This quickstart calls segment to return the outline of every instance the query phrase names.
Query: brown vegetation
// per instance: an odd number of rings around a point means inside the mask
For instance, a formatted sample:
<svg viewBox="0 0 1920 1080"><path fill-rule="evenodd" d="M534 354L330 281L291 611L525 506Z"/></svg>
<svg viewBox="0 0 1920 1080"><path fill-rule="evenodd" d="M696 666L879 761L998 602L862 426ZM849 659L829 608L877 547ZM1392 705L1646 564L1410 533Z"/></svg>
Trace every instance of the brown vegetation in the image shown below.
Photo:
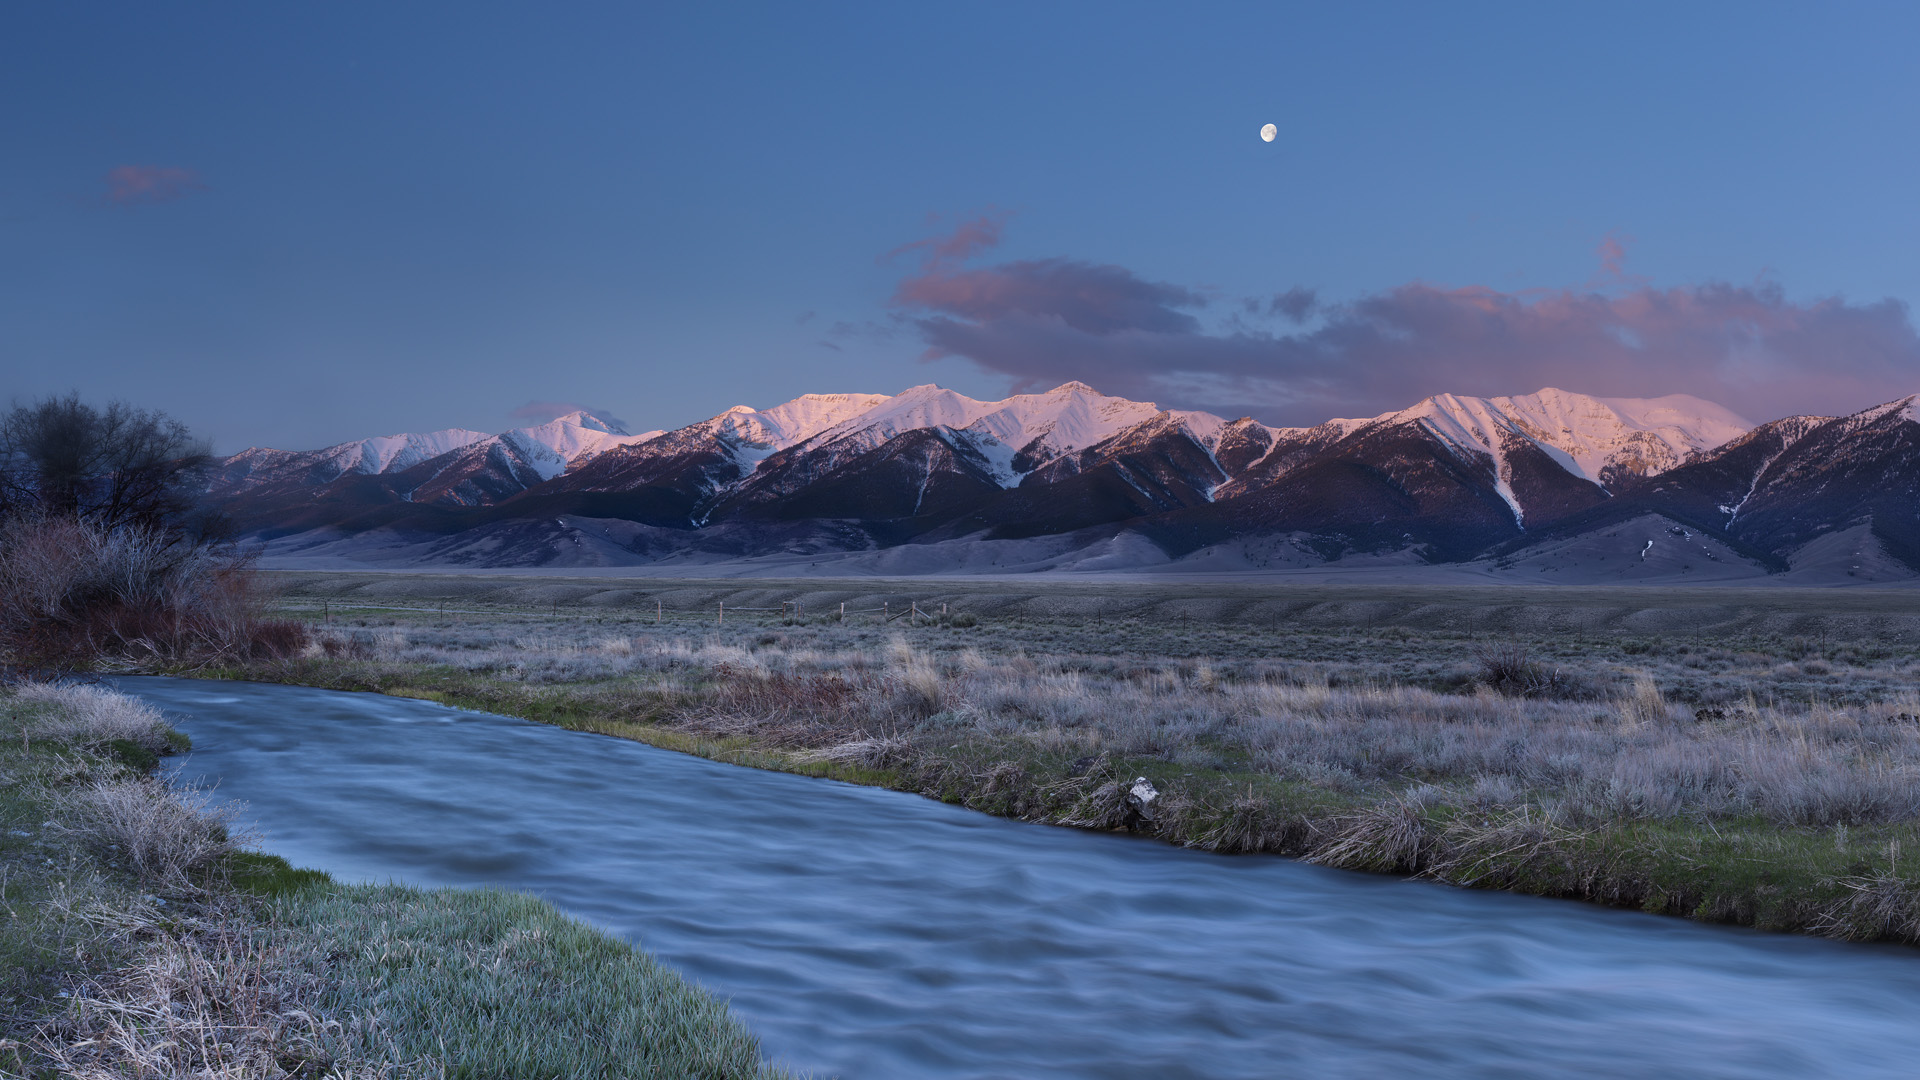
<svg viewBox="0 0 1920 1080"><path fill-rule="evenodd" d="M252 569L245 558L178 541L157 530L136 526L109 528L73 518L15 519L0 527L0 662L27 671L64 670L104 660L177 662L290 655L306 645L304 624L267 617Z"/></svg>

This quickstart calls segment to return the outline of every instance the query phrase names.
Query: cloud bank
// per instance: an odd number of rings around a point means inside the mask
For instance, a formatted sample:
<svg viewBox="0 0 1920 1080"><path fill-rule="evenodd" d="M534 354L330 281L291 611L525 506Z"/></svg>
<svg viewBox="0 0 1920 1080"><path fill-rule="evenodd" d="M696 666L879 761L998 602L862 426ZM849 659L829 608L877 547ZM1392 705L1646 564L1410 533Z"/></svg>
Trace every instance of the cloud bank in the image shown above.
<svg viewBox="0 0 1920 1080"><path fill-rule="evenodd" d="M1920 339L1900 301L1791 300L1778 285L1713 283L1661 289L1624 274L1625 243L1611 235L1600 245L1601 281L1579 290L1507 292L1485 287L1448 287L1418 282L1334 303L1301 288L1224 307L1237 309L1208 323L1208 297L1177 285L1146 280L1126 268L1055 257L971 268L962 264L989 246L970 222L948 239L922 242L930 257L900 282L892 301L923 337L926 358L961 357L1009 377L1022 392L1077 378L1110 393L1294 424L1386 412L1442 391L1481 396L1526 393L1548 386L1603 396L1651 397L1684 392L1719 403L1757 421L1802 413L1845 413L1920 391Z"/></svg>
<svg viewBox="0 0 1920 1080"><path fill-rule="evenodd" d="M121 165L109 171L105 178L107 188L106 197L109 202L124 205L165 202L179 199L191 192L205 187L197 173L189 169L148 165Z"/></svg>

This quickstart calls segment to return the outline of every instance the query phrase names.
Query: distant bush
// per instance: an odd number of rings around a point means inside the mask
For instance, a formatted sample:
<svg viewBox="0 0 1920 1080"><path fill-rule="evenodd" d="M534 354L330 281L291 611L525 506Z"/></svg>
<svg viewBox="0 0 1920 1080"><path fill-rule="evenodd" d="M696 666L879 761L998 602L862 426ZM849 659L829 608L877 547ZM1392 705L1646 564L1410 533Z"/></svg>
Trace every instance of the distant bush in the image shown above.
<svg viewBox="0 0 1920 1080"><path fill-rule="evenodd" d="M1589 700L1599 696L1599 690L1589 682L1554 667L1548 667L1532 659L1530 650L1520 645L1489 646L1476 649L1479 683L1505 696L1568 700Z"/></svg>
<svg viewBox="0 0 1920 1080"><path fill-rule="evenodd" d="M139 526L105 528L75 518L15 519L0 527L0 656L14 669L58 671L105 659L285 658L307 647L308 634L302 624L264 618L252 571L244 558L173 538L158 530Z"/></svg>

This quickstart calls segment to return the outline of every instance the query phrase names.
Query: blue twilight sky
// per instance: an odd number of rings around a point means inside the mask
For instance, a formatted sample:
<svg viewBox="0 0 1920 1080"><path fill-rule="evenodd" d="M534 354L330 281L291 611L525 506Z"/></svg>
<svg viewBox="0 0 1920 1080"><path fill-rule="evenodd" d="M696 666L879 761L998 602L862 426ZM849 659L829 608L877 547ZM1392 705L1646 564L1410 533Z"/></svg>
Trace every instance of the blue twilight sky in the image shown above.
<svg viewBox="0 0 1920 1080"><path fill-rule="evenodd" d="M1849 411L1920 389L1920 347L1906 303L1920 296L1920 97L1912 58L1920 10L1911 4L644 5L65 3L10 7L0 30L0 399L78 390L167 409L229 451L253 444L303 448L366 435L454 426L498 431L572 403L606 410L639 431L816 391L892 392L927 381L988 397L1076 378L1113 393L1287 423L1378 412L1435 392L1525 393L1546 385L1621 397L1694 392L1760 421L1795 411Z"/></svg>

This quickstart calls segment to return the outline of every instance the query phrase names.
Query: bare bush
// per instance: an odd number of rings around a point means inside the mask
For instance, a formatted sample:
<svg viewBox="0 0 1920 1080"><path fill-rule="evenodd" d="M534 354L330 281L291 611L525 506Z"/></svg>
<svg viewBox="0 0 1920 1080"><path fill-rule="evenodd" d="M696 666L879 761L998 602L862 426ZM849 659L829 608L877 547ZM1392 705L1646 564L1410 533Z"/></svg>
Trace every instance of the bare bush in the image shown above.
<svg viewBox="0 0 1920 1080"><path fill-rule="evenodd" d="M233 803L213 804L208 791L171 785L143 777L100 781L65 796L67 804L62 830L126 863L148 885L184 889L192 887L192 874L220 863L227 855L243 846L247 837L236 835L233 824L241 807Z"/></svg>
<svg viewBox="0 0 1920 1080"><path fill-rule="evenodd" d="M306 646L303 624L265 618L247 560L182 542L158 530L136 526L108 529L71 518L40 519L15 519L0 527L0 651L12 656L14 664L32 669L67 667L104 657L181 659L195 656L277 658L293 655Z"/></svg>
<svg viewBox="0 0 1920 1080"><path fill-rule="evenodd" d="M158 710L144 701L98 687L74 684L25 683L13 689L21 702L43 706L44 710L30 728L40 737L92 750L117 741L130 742L156 754L169 749L169 729Z"/></svg>

